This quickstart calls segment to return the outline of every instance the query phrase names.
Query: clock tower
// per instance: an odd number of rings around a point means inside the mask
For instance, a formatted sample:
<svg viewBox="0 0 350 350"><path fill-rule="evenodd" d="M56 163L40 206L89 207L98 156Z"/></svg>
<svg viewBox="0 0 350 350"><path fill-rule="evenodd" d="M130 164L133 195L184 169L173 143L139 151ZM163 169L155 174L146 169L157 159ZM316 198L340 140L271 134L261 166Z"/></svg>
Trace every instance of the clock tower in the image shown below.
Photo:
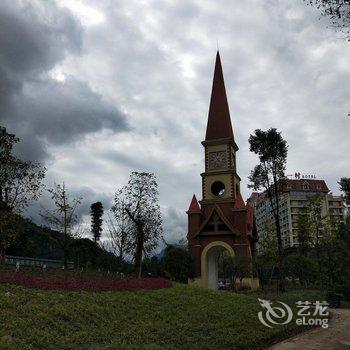
<svg viewBox="0 0 350 350"><path fill-rule="evenodd" d="M217 53L209 112L205 139L202 143L205 150L205 171L202 175L202 203L221 202L230 202L234 201L240 192L240 178L236 171L236 153L238 149L234 139L226 93L220 57L219 53Z"/></svg>
<svg viewBox="0 0 350 350"><path fill-rule="evenodd" d="M255 230L253 216L253 208L245 204L240 192L240 178L237 172L236 154L238 147L234 138L219 52L217 51L205 139L202 143L204 147L205 157L204 171L201 175L202 179L202 199L198 202L194 194L188 210L188 234L189 250L195 265L195 277L189 281L217 290L218 279L217 258L225 249L231 256L243 256L249 265L255 250ZM256 281L251 275L245 279L245 286L256 287Z"/></svg>

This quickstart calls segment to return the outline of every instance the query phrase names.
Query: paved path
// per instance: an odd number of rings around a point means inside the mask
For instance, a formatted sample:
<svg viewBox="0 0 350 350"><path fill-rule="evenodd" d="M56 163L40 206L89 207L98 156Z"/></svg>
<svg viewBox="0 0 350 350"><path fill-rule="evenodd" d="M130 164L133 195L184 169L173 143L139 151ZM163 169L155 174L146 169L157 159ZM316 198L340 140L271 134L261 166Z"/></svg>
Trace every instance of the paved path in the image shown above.
<svg viewBox="0 0 350 350"><path fill-rule="evenodd" d="M294 336L294 337L276 344L268 348L267 350L339 350L350 349L350 310L344 309L332 309L332 318L327 329L319 327L301 334Z"/></svg>

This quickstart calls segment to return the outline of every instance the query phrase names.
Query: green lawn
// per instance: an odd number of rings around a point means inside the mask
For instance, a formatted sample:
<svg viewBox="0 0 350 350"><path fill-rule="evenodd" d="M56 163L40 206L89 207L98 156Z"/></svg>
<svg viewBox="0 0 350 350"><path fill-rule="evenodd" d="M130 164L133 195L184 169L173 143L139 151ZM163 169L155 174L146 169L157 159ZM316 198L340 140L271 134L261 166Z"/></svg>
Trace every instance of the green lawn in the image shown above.
<svg viewBox="0 0 350 350"><path fill-rule="evenodd" d="M259 349L277 339L285 337L297 330L295 324L269 329L259 323L257 313L261 310L256 295L235 294L228 292L218 292L206 290L199 287L175 284L172 288L153 291L137 292L111 292L97 293L49 291L30 289L14 285L0 284L0 349L125 349ZM322 295L314 290L294 293L287 293L278 299L291 303L297 300L323 300Z"/></svg>

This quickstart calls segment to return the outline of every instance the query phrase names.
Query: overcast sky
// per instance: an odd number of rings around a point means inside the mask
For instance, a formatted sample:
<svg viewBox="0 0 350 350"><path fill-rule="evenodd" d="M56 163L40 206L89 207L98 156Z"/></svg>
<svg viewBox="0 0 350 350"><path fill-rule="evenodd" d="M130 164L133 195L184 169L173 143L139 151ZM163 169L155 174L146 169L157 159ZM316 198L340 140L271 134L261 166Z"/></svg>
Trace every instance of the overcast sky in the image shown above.
<svg viewBox="0 0 350 350"><path fill-rule="evenodd" d="M64 181L72 191L85 197L81 212L87 215L91 202L101 200L108 210L116 189L125 184L131 171L153 171L158 179L165 237L169 241L175 241L187 233L186 211L193 193L201 198L201 173L204 167L203 148L200 143L204 139L216 50L220 51L235 137L240 149L237 156L238 172L242 179L242 190L245 200L249 195L247 176L258 160L249 152L248 137L257 128L277 127L289 144L288 175L297 171L324 179L334 193L338 193L337 179L350 175L349 157L350 145L349 129L350 93L350 43L342 39L342 35L327 27L328 19L320 19L318 10L306 6L302 0L186 1L76 0L38 1L0 0L0 123L23 140L16 151L23 157L44 163L48 167L47 184ZM30 209L30 215L37 219L38 204ZM45 205L45 196L40 205Z"/></svg>

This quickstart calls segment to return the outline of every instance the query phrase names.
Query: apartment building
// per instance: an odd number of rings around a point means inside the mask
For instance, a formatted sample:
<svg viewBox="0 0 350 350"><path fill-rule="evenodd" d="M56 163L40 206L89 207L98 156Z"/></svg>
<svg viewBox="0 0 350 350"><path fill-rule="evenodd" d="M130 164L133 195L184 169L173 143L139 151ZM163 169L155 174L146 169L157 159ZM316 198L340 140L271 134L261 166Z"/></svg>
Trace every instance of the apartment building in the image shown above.
<svg viewBox="0 0 350 350"><path fill-rule="evenodd" d="M280 223L282 231L282 242L284 248L292 248L298 246L298 234L297 229L299 217L304 213L304 209L308 202L308 196L315 195L322 195L323 199L321 203L321 218L328 214L332 216L335 222L343 222L345 219L345 207L343 198L340 196L333 196L330 192L324 180L306 179L287 179L284 184L282 193L279 200L280 208ZM273 222L272 218L270 202L265 192L261 193L253 192L248 201L254 207L257 232L259 238L263 237L266 227ZM257 250L259 253L259 241L257 244Z"/></svg>

